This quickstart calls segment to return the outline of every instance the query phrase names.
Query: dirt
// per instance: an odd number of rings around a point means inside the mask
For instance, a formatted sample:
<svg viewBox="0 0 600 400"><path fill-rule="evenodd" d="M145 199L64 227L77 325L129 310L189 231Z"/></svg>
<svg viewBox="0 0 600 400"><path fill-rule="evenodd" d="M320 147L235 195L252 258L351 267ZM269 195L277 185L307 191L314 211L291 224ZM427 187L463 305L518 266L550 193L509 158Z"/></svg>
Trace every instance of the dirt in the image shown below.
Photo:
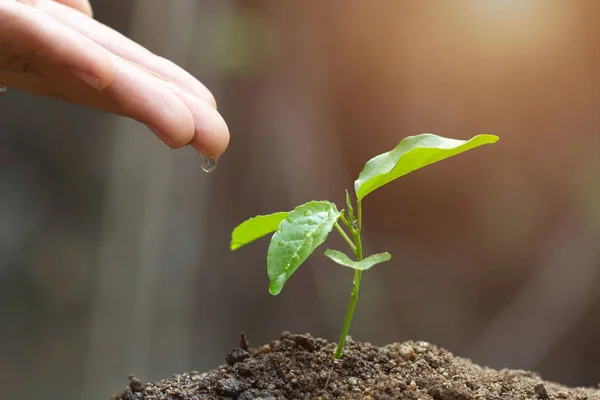
<svg viewBox="0 0 600 400"><path fill-rule="evenodd" d="M544 381L536 373L519 370L495 370L480 366L429 343L412 341L379 347L349 340L342 358L337 360L331 355L336 345L323 339L284 332L280 339L256 349L248 349L245 338L240 342L240 347L231 351L225 358L226 364L214 370L202 373L194 372L175 375L159 382L143 384L136 376L130 376L128 385L122 393L113 396L111 400L193 400L226 399L246 400L257 399L271 400L288 399L350 399L373 400L377 399L466 400L534 399L547 400L561 399L584 400L600 400L600 390L589 388L571 388Z"/></svg>

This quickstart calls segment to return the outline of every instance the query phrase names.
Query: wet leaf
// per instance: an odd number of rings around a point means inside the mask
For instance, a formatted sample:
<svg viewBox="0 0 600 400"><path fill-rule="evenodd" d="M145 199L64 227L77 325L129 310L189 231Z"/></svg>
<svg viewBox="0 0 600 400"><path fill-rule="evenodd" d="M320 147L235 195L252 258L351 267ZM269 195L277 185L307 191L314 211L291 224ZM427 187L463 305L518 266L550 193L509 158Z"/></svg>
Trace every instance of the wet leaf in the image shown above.
<svg viewBox="0 0 600 400"><path fill-rule="evenodd" d="M289 212L279 212L267 215L260 215L249 219L243 222L233 230L230 246L231 250L235 250L249 243L275 231L279 225L289 214Z"/></svg>
<svg viewBox="0 0 600 400"><path fill-rule="evenodd" d="M269 291L273 295L279 294L283 286L291 276L316 248L324 242L331 231L340 214L335 205L327 201L312 201L295 208L281 223L272 237L267 256L267 268L270 281Z"/></svg>
<svg viewBox="0 0 600 400"><path fill-rule="evenodd" d="M369 269L376 265L390 260L391 256L388 252L374 254L369 256L358 262L351 259L345 254L339 251L335 250L327 249L324 254L329 258L340 265L348 267L357 270L364 271Z"/></svg>
<svg viewBox="0 0 600 400"><path fill-rule="evenodd" d="M483 134L477 135L468 141L446 138L427 133L404 138L393 150L377 156L368 161L355 183L355 191L358 199L361 200L374 190L398 178L418 169L482 145L495 143L499 139L496 135Z"/></svg>

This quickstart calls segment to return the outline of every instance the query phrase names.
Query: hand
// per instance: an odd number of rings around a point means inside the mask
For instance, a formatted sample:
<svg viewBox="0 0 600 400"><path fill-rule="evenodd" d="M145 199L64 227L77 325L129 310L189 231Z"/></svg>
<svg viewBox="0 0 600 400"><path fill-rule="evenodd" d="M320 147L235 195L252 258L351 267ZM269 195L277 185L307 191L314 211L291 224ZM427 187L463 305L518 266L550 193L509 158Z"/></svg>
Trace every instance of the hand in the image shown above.
<svg viewBox="0 0 600 400"><path fill-rule="evenodd" d="M214 98L209 90L189 74L171 62L154 54L110 28L92 19L91 6L87 0L0 0L0 85L91 107L107 112L135 119L146 125L164 142L174 149L191 144L201 154L217 158L224 152L229 142L229 133L226 123L217 111Z"/></svg>

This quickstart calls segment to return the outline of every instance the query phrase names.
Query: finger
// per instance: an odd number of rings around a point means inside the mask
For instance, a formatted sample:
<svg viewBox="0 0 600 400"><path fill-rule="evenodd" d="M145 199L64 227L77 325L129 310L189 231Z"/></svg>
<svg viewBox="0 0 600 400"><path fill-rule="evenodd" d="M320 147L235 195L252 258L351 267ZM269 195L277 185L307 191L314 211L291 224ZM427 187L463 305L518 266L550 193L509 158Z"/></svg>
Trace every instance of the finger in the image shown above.
<svg viewBox="0 0 600 400"><path fill-rule="evenodd" d="M47 94L57 98L69 98L76 102L86 99L73 95L73 85L76 76L98 89L109 92L105 95L115 104L120 113L149 124L157 135L163 135L170 145L175 147L189 143L194 136L195 128L192 116L186 105L172 92L157 84L158 79L149 80L130 69L123 71L124 67L120 66L119 79L115 82L116 68L111 59L120 60L88 39L63 26L34 8L17 3L0 1L0 45L3 49L0 53L0 78L8 87L15 87L35 93ZM45 81L55 79L56 85L45 85ZM98 94L91 97L95 99L101 98L99 90Z"/></svg>
<svg viewBox="0 0 600 400"><path fill-rule="evenodd" d="M71 70L89 84L100 90L110 85L114 77L114 68L106 50L91 40L75 33L38 10L34 8L15 2L0 1L0 47L10 49L9 53L40 60L61 67Z"/></svg>
<svg viewBox="0 0 600 400"><path fill-rule="evenodd" d="M16 61L12 64L15 69L3 70L1 76L2 80L9 82L10 86L40 95L68 101L76 104L85 105L138 120L146 125L165 143L174 149L191 143L195 135L195 121L186 104L162 81L139 70L135 65L114 56L115 78L112 85L101 92L94 89L80 80L67 69L44 63L37 60ZM26 71L20 68L21 63L27 63Z"/></svg>
<svg viewBox="0 0 600 400"><path fill-rule="evenodd" d="M36 8L42 10L56 20L86 36L112 53L137 64L164 78L172 81L185 90L203 99L216 107L216 102L214 96L206 87L190 74L170 61L155 55L145 48L118 32L94 20L90 20L84 16L62 5L49 0L39 0Z"/></svg>
<svg viewBox="0 0 600 400"><path fill-rule="evenodd" d="M88 0L53 0L63 4L82 13L87 16L91 18L93 17L93 12L91 4Z"/></svg>
<svg viewBox="0 0 600 400"><path fill-rule="evenodd" d="M38 67L41 76L47 77L52 84L45 91L48 95L79 104L84 104L98 109L133 118L146 125L165 143L174 149L190 145L200 153L217 159L226 149L230 138L228 128L222 117L210 104L188 93L172 83L158 78L135 64L111 55L116 71L113 84L102 92L93 91L89 86L74 82L74 77L65 71L49 67Z"/></svg>
<svg viewBox="0 0 600 400"><path fill-rule="evenodd" d="M86 39L83 45L75 40L79 35L66 28L68 35L63 31L61 26L30 7L25 10L13 10L0 1L0 38L17 37L20 41L0 44L11 51L0 51L0 58L8 55L9 64L0 59L0 66L10 67L0 70L0 78L10 86L36 93L94 107L98 109L133 118L147 125L167 144L175 148L190 144L203 154L218 158L228 145L229 137L227 126L217 111L207 103L171 82L165 80L135 64L122 59L104 50L97 54L99 61L87 60L89 48L94 50L97 45ZM102 79L102 90L98 91L76 79L71 65L101 64L104 56L111 68L111 80L107 83ZM79 59L64 64L73 57L72 53L63 54L56 49L61 44L77 49L86 62L82 64ZM82 68L75 70L80 77ZM44 54L40 54L40 49L45 49Z"/></svg>
<svg viewBox="0 0 600 400"><path fill-rule="evenodd" d="M174 93L170 89L166 83L144 72L131 63L113 55L112 59L116 67L115 78L112 85L104 91L123 111L127 115L145 124L166 143L173 148L178 148L189 144L194 137L196 129L196 123L192 114L185 103Z"/></svg>
<svg viewBox="0 0 600 400"><path fill-rule="evenodd" d="M170 87L174 92L186 105L191 112L193 116L195 124L195 131L193 136L190 141L190 145L196 149L198 153L218 159L220 155L225 152L230 140L230 133L227 125L220 113L210 104L203 100L191 95L177 87Z"/></svg>
<svg viewBox="0 0 600 400"><path fill-rule="evenodd" d="M224 152L229 142L229 133L227 125L219 113L210 104L182 89L171 82L162 80L135 64L113 55L113 62L117 67L117 71L113 85L104 91L127 113L148 126L158 135L162 134L162 138L170 140L171 147L176 148L190 144L201 154L217 158ZM176 129L176 127L165 125L171 123L173 110L164 109L163 102L166 98L171 102L176 103L172 96L179 100L186 108L191 118L191 129ZM160 133L156 132L153 128L158 128ZM143 106L144 101L147 105Z"/></svg>

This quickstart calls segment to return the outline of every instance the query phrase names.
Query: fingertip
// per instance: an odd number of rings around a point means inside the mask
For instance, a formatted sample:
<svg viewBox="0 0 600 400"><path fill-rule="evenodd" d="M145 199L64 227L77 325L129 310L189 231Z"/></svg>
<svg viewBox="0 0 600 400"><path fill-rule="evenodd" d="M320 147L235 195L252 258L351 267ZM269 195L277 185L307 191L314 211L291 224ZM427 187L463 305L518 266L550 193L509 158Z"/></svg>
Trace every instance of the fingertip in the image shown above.
<svg viewBox="0 0 600 400"><path fill-rule="evenodd" d="M192 141L192 146L203 155L218 159L226 150L230 141L230 133L227 124L219 112L217 112L215 108L207 104L206 107L206 112L209 117L209 122L201 126L196 126L196 131Z"/></svg>
<svg viewBox="0 0 600 400"><path fill-rule="evenodd" d="M82 12L91 18L94 18L94 12L92 7L89 1L85 1L84 3Z"/></svg>
<svg viewBox="0 0 600 400"><path fill-rule="evenodd" d="M89 17L93 19L93 10L91 5L88 0L53 0L73 9L80 12Z"/></svg>
<svg viewBox="0 0 600 400"><path fill-rule="evenodd" d="M208 89L206 90L205 101L212 107L216 110L218 110L218 105L216 99L212 93Z"/></svg>
<svg viewBox="0 0 600 400"><path fill-rule="evenodd" d="M89 1L87 0L73 0L69 2L73 3L71 7L82 13L90 18L93 18L94 16L93 10L91 5Z"/></svg>
<svg viewBox="0 0 600 400"><path fill-rule="evenodd" d="M229 144L230 138L230 133L227 124L222 116L211 104L199 99L190 99L188 95L184 95L188 98L185 101L189 108L193 116L195 125L195 131L190 143L197 151L203 155L214 158L219 158L225 151Z"/></svg>

